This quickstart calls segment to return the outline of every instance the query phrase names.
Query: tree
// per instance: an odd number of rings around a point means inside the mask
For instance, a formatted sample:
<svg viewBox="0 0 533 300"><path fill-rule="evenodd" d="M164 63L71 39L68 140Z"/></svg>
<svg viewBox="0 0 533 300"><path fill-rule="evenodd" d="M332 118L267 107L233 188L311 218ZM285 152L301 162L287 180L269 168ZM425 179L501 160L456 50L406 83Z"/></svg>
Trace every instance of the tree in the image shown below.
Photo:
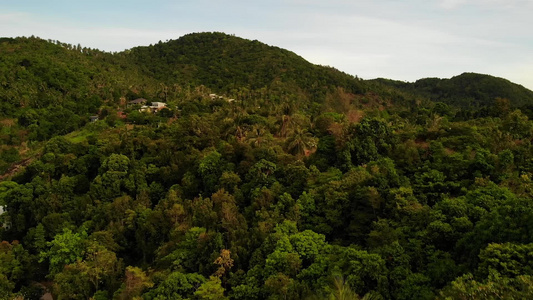
<svg viewBox="0 0 533 300"><path fill-rule="evenodd" d="M11 244L6 241L2 241L0 244L0 297L7 298L11 296L16 284L21 282L28 276L31 271L29 264L30 262L30 258L28 253L18 241L13 241Z"/></svg>
<svg viewBox="0 0 533 300"><path fill-rule="evenodd" d="M527 275L523 275L513 279L494 274L490 276L487 280L481 282L474 280L472 274L467 274L458 278L440 292L439 299L525 299L533 298L533 278Z"/></svg>
<svg viewBox="0 0 533 300"><path fill-rule="evenodd" d="M220 176L224 170L223 167L224 167L221 154L216 151L212 151L207 154L204 158L200 160L198 170L203 179L204 187L207 193L213 193L219 180Z"/></svg>
<svg viewBox="0 0 533 300"><path fill-rule="evenodd" d="M533 261L531 256L533 255L533 244L519 244L507 243L501 244L491 243L479 253L480 262L477 273L481 278L485 278L496 272L502 276L513 278L522 275L533 275Z"/></svg>
<svg viewBox="0 0 533 300"><path fill-rule="evenodd" d="M256 124L251 127L250 131L246 134L246 141L251 145L254 147L258 147L266 145L272 140L272 136L266 127L262 125L258 125Z"/></svg>
<svg viewBox="0 0 533 300"><path fill-rule="evenodd" d="M214 275L219 278L225 275L233 265L233 259L231 259L230 255L230 251L226 249L222 249L220 252L220 256L213 263L220 266L218 268Z"/></svg>
<svg viewBox="0 0 533 300"><path fill-rule="evenodd" d="M221 285L221 279L217 276L211 276L209 280L204 283L196 290L194 294L198 299L205 300L223 300L228 298L224 296L224 289Z"/></svg>
<svg viewBox="0 0 533 300"><path fill-rule="evenodd" d="M41 252L40 263L46 259L50 262L50 271L49 275L53 276L63 270L64 266L74 263L78 260L82 260L85 250L85 242L87 237L87 233L84 230L79 233L74 233L69 229L65 228L61 234L56 235L52 241L47 243L48 250L44 252Z"/></svg>
<svg viewBox="0 0 533 300"><path fill-rule="evenodd" d="M86 273L95 290L99 290L101 282L107 283L111 282L118 274L119 270L119 263L115 253L96 243L91 243L87 248L85 259L83 262L84 266L84 273Z"/></svg>
<svg viewBox="0 0 533 300"><path fill-rule="evenodd" d="M286 148L288 152L299 157L308 155L309 151L315 149L317 145L317 139L313 137L310 133L302 129L299 128L293 131L295 132L286 140Z"/></svg>
<svg viewBox="0 0 533 300"><path fill-rule="evenodd" d="M334 276L333 287L334 285L333 291L328 295L327 299L330 300L356 300L360 299L359 295L352 291L349 284L348 285L342 277L343 276Z"/></svg>
<svg viewBox="0 0 533 300"><path fill-rule="evenodd" d="M127 266L125 273L125 281L119 290L115 292L114 298L119 299L134 299L142 295L143 291L150 288L154 285L146 274L143 270L137 267Z"/></svg>
<svg viewBox="0 0 533 300"><path fill-rule="evenodd" d="M392 128L383 120L374 118L372 119L364 118L359 124L350 126L348 130L348 140L345 145L343 151L349 155L350 161L344 162L353 165L361 165L377 159L382 155L386 155L390 153L394 145L397 145L397 138L393 133Z"/></svg>
<svg viewBox="0 0 533 300"><path fill-rule="evenodd" d="M54 276L54 293L58 295L58 299L88 299L92 295L94 291L91 285L90 279L86 271L86 266L79 261L65 266L64 268Z"/></svg>
<svg viewBox="0 0 533 300"><path fill-rule="evenodd" d="M272 295L270 298L277 299L286 299L290 297L288 296L294 292L293 290L295 285L295 280L286 275L282 273L278 273L271 276L266 279L264 285L269 294ZM293 295L291 298L295 297Z"/></svg>
<svg viewBox="0 0 533 300"><path fill-rule="evenodd" d="M160 282L152 289L144 294L142 298L149 299L162 299L190 299L195 293L207 281L203 276L196 273L191 273L173 272L167 275L162 274L164 279ZM204 288L206 296L209 292L210 288Z"/></svg>

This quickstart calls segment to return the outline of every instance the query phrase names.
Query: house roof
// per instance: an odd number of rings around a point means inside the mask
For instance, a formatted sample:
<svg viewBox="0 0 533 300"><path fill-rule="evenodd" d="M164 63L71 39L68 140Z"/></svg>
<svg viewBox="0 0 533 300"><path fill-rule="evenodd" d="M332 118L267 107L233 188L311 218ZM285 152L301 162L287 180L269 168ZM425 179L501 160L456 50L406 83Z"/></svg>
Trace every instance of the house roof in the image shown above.
<svg viewBox="0 0 533 300"><path fill-rule="evenodd" d="M147 102L147 100L143 98L139 98L131 101L129 101L129 104L142 104Z"/></svg>

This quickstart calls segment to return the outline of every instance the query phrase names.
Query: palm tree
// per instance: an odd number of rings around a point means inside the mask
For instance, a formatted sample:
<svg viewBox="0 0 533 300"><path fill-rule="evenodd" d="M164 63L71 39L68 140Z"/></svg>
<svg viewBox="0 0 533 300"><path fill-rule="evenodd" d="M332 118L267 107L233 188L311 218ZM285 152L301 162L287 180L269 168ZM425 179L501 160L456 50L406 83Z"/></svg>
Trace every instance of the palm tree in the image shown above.
<svg viewBox="0 0 533 300"><path fill-rule="evenodd" d="M275 107L275 114L281 115L280 120L280 127L279 136L282 137L286 137L288 134L291 128L295 125L293 119L292 121L292 116L295 110L295 106L294 103L287 101Z"/></svg>
<svg viewBox="0 0 533 300"><path fill-rule="evenodd" d="M350 286L346 282L342 276L335 276L334 281L334 289L330 294L328 297L328 300L358 300L360 299L359 295L352 290Z"/></svg>
<svg viewBox="0 0 533 300"><path fill-rule="evenodd" d="M350 285L346 282L342 276L336 275L338 276L334 276L332 290L329 295L325 296L312 295L306 299L311 300L379 300L384 298L378 293L373 291L366 293L363 297L360 296L351 289Z"/></svg>
<svg viewBox="0 0 533 300"><path fill-rule="evenodd" d="M296 128L293 133L286 141L286 148L287 152L297 156L302 156L307 154L307 151L314 149L317 145L317 138L313 137L310 133L305 130L300 128Z"/></svg>
<svg viewBox="0 0 533 300"><path fill-rule="evenodd" d="M246 139L252 146L257 147L262 145L270 141L272 137L270 133L266 127L262 125L254 124L251 129L246 135Z"/></svg>

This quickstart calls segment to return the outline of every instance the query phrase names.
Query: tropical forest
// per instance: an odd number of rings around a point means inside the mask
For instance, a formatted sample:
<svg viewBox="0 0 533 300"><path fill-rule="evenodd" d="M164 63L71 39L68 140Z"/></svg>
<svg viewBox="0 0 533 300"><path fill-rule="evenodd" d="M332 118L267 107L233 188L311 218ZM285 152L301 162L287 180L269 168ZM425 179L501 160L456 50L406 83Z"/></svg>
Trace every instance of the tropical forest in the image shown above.
<svg viewBox="0 0 533 300"><path fill-rule="evenodd" d="M448 79L426 78L411 82L384 79L364 80L331 67L316 65L287 50L220 32L205 32L114 53L35 37L0 38L0 299L194 299L532 299L533 291L533 92L504 78L466 72Z"/></svg>

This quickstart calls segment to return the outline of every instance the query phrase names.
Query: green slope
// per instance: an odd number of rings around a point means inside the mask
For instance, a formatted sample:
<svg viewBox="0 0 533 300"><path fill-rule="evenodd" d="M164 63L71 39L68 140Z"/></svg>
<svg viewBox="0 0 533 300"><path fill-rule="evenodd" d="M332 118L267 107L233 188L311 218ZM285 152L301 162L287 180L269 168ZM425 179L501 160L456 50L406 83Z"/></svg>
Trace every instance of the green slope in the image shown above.
<svg viewBox="0 0 533 300"><path fill-rule="evenodd" d="M84 48L58 42L47 41L34 37L28 38L4 39L0 40L0 96L2 108L0 114L7 116L15 114L18 108L33 108L37 109L55 105L60 105L78 113L95 113L103 101L117 99L129 88L154 82L149 78L138 74L137 67L124 60L119 56L93 49Z"/></svg>
<svg viewBox="0 0 533 300"><path fill-rule="evenodd" d="M365 84L356 78L334 69L321 66L313 65L294 53L277 47L269 46L256 40L253 41L221 33L196 33L186 35L176 40L145 47L138 47L131 49L128 56L148 74L166 82L178 82L182 84L204 85L216 91L227 92L238 89L258 89L265 88L281 91L288 93L298 90L303 91L314 97L321 97L333 87L342 87L352 93L361 93L365 91Z"/></svg>
<svg viewBox="0 0 533 300"><path fill-rule="evenodd" d="M488 75L473 73L464 73L449 79L430 78L420 79L413 83L409 83L384 79L377 79L376 82L408 92L414 95L421 96L436 101L443 102L461 107L481 107L493 105L495 98L504 98L510 100L511 105L515 107L521 107L533 104L533 92L522 86L511 82L505 79Z"/></svg>
<svg viewBox="0 0 533 300"><path fill-rule="evenodd" d="M128 61L122 56L73 45L31 37L14 39L6 38L0 40L0 102L0 117L11 125L0 128L2 142L9 144L16 144L26 139L25 131L17 131L11 124L15 122L21 128L29 131L29 140L45 140L55 135L68 133L78 128L88 121L88 116L98 113L102 106L118 104L121 98L131 98L137 96L135 92L152 91L158 87L157 81L139 72L138 67ZM13 136L18 136L15 141Z"/></svg>

